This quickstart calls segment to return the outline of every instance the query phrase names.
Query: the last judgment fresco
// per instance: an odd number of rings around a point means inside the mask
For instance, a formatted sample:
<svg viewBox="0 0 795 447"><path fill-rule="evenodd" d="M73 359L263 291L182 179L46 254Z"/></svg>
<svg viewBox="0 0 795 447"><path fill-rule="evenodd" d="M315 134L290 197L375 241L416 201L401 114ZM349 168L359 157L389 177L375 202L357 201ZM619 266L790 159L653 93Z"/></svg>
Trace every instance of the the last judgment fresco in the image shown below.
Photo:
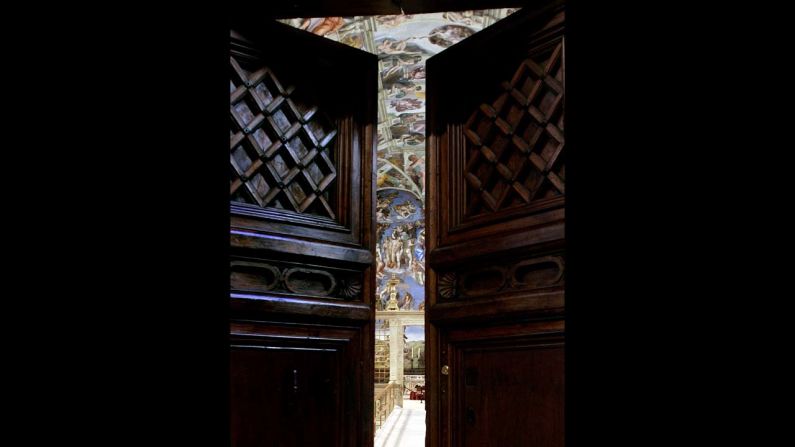
<svg viewBox="0 0 795 447"><path fill-rule="evenodd" d="M424 204L425 200L425 60L516 11L509 8L411 15L304 18L286 19L281 22L377 55L379 60L378 152L377 157L377 269L378 295L377 306L379 310L424 310L425 238Z"/></svg>

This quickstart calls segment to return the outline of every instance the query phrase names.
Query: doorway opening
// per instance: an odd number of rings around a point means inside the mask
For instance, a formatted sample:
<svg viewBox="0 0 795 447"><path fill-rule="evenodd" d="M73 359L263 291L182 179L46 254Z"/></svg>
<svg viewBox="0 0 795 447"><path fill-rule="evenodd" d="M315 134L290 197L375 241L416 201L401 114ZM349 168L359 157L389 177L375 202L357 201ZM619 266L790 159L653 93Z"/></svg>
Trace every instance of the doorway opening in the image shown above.
<svg viewBox="0 0 795 447"><path fill-rule="evenodd" d="M376 305L374 403L375 446L424 445L425 429L425 190L425 102L426 98L425 63L427 59L515 12L519 8L505 8L428 14L285 19L281 22L376 55L379 59L376 233Z"/></svg>

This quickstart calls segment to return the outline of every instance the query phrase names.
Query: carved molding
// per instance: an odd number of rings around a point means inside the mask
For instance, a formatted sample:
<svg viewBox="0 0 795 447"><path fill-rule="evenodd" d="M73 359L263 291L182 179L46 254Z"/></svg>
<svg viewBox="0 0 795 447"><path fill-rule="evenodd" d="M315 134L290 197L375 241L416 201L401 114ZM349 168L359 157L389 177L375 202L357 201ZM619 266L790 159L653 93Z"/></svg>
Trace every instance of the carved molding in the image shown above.
<svg viewBox="0 0 795 447"><path fill-rule="evenodd" d="M328 272L323 270L304 268L288 268L282 274L282 280L285 287L291 292L298 294L302 294L324 296L328 296L335 290L337 283L333 275Z"/></svg>
<svg viewBox="0 0 795 447"><path fill-rule="evenodd" d="M321 267L282 263L272 261L260 262L233 260L231 264L230 286L232 290L262 292L273 292L303 296L311 296L349 300L362 300L362 283L361 272L355 272L336 269L326 269Z"/></svg>
<svg viewBox="0 0 795 447"><path fill-rule="evenodd" d="M532 259L520 262L512 266L508 276L512 288L516 288L535 287L553 285L559 283L562 279L564 271L564 259L560 256L546 256L538 258Z"/></svg>
<svg viewBox="0 0 795 447"><path fill-rule="evenodd" d="M460 285L459 289L462 295L467 296L475 296L498 292L502 291L508 282L507 269L502 266L490 266L488 267L467 272L461 275Z"/></svg>
<svg viewBox="0 0 795 447"><path fill-rule="evenodd" d="M510 262L466 269L459 271L447 271L439 274L437 289L441 300L450 300L519 291L527 291L563 285L564 280L565 262L562 255L550 255L535 258L514 260Z"/></svg>

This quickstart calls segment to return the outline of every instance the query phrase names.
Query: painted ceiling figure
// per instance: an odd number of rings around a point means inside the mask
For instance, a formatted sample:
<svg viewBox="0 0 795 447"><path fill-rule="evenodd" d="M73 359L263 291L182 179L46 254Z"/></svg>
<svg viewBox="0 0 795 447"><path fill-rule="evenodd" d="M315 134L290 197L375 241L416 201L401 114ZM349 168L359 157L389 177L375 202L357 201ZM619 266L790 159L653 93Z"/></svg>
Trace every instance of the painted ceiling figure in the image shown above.
<svg viewBox="0 0 795 447"><path fill-rule="evenodd" d="M424 285L424 278L425 274L424 267L422 261L418 257L418 260L412 264L412 273L415 281L420 285ZM424 305L423 308L424 310Z"/></svg>
<svg viewBox="0 0 795 447"><path fill-rule="evenodd" d="M417 81L424 82L426 75L424 64L415 64L413 65L397 65L383 70L381 74L383 87L387 92L391 92L394 85L398 85L406 90L410 89L417 90Z"/></svg>
<svg viewBox="0 0 795 447"><path fill-rule="evenodd" d="M394 41L389 39L385 39L382 43L378 45L377 49L379 53L384 53L389 54L400 53L404 52L407 42L408 41L404 40Z"/></svg>
<svg viewBox="0 0 795 447"><path fill-rule="evenodd" d="M343 17L327 17L318 19L306 18L299 28L320 36L323 36L331 32L336 31L344 25Z"/></svg>
<svg viewBox="0 0 795 447"><path fill-rule="evenodd" d="M399 205L396 205L393 207L395 212L398 214L399 218L404 219L408 218L417 211L417 207L411 201L407 201Z"/></svg>
<svg viewBox="0 0 795 447"><path fill-rule="evenodd" d="M404 297L403 304L400 309L403 310L411 310L411 306L413 305L413 298L411 294L407 292Z"/></svg>
<svg viewBox="0 0 795 447"><path fill-rule="evenodd" d="M443 17L448 20L452 22L460 23L464 23L470 26L473 22L473 11L463 11L461 12L447 12L443 13Z"/></svg>
<svg viewBox="0 0 795 447"><path fill-rule="evenodd" d="M413 98L405 98L391 101L391 105L399 112L410 110L417 110L423 108L423 103L419 99Z"/></svg>
<svg viewBox="0 0 795 447"><path fill-rule="evenodd" d="M415 154L411 154L408 158L410 162L408 170L413 180L415 181L422 191L424 191L425 183L425 163L424 159L419 157Z"/></svg>
<svg viewBox="0 0 795 447"><path fill-rule="evenodd" d="M409 270L413 270L414 256L414 243L415 245L414 239L409 238L407 234L403 241L403 252L407 260L406 265Z"/></svg>
<svg viewBox="0 0 795 447"><path fill-rule="evenodd" d="M377 263L376 274L376 278L380 280L384 275L385 264L383 258L381 246L380 244L376 244Z"/></svg>
<svg viewBox="0 0 795 447"><path fill-rule="evenodd" d="M402 245L401 241L398 237L398 233L396 229L392 233L391 237L386 240L387 263L388 267L400 269L400 258L399 254L401 245Z"/></svg>
<svg viewBox="0 0 795 447"><path fill-rule="evenodd" d="M416 66L410 70L407 74L408 79L413 80L425 80L426 76L425 66L417 64L420 66Z"/></svg>
<svg viewBox="0 0 795 447"><path fill-rule="evenodd" d="M441 26L432 30L428 37L429 41L434 44L445 48L449 47L467 37L473 35L475 31L470 28L460 25L450 24Z"/></svg>
<svg viewBox="0 0 795 447"><path fill-rule="evenodd" d="M384 25L388 27L392 27L396 26L413 18L415 16L411 14L406 14L402 15L396 15L376 16L375 19L379 24Z"/></svg>
<svg viewBox="0 0 795 447"><path fill-rule="evenodd" d="M364 49L364 37L362 33L350 33L343 36L340 40L341 43L345 44L358 49Z"/></svg>

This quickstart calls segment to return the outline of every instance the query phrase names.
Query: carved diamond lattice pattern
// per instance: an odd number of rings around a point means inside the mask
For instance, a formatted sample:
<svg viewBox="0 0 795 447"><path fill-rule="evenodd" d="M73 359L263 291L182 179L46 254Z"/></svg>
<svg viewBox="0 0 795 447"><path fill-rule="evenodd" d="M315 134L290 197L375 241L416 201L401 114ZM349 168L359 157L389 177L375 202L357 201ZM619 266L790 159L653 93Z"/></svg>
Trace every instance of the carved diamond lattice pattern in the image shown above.
<svg viewBox="0 0 795 447"><path fill-rule="evenodd" d="M562 48L562 42L545 52L523 61L510 82L502 82L503 93L491 104L483 104L471 116L464 128L468 149L464 175L467 183L467 217L527 205L534 201L565 194L565 171L560 156L564 146L563 121L563 98L564 94Z"/></svg>
<svg viewBox="0 0 795 447"><path fill-rule="evenodd" d="M233 201L253 203L262 207L280 208L300 213L315 214L335 218L333 207L329 202L330 188L337 175L333 160L331 144L337 133L326 116L319 112L317 107L312 107L297 99L292 86L285 88L266 66L248 72L235 58L231 57L230 103L232 120L230 138L231 183L230 190Z"/></svg>

